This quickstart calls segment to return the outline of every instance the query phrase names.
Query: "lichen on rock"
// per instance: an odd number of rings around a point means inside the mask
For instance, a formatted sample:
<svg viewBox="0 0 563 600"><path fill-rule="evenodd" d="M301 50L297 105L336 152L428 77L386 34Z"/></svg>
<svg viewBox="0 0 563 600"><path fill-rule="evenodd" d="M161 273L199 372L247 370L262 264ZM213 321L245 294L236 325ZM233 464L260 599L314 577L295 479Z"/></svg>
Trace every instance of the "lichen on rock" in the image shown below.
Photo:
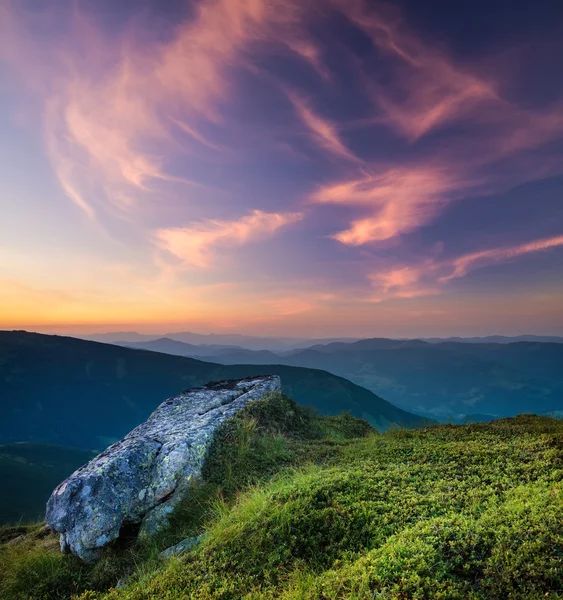
<svg viewBox="0 0 563 600"><path fill-rule="evenodd" d="M271 391L281 392L281 382L278 375L213 383L203 387L188 390L163 402L146 421L75 472L54 490L47 504L46 520L50 527L60 534L61 550L71 552L85 561L94 561L102 548L116 539L124 525L140 523L140 535L152 535L165 525L175 506L185 497L194 481L200 478L208 451L215 434L222 424L252 401Z"/></svg>

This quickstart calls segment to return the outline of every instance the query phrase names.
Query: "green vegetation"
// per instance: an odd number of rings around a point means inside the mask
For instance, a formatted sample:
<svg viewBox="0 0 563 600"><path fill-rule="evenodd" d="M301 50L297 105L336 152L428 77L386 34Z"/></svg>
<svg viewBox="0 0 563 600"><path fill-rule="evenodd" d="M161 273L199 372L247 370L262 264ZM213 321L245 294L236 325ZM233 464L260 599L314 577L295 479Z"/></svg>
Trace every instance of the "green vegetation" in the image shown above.
<svg viewBox="0 0 563 600"><path fill-rule="evenodd" d="M0 546L0 597L4 600L52 600L75 597L81 600L296 599L470 599L474 600L563 598L563 421L527 415L492 422L459 426L442 425L416 431L397 430L379 434L350 415L318 418L277 393L252 404L224 426L210 453L204 480L175 515L171 528L148 545L125 541L107 550L99 564L87 567L53 549L53 536L39 537L38 526L15 542ZM169 561L158 559L158 551L186 537L207 533L197 548ZM22 534L4 529L0 540ZM126 575L124 588L111 588Z"/></svg>

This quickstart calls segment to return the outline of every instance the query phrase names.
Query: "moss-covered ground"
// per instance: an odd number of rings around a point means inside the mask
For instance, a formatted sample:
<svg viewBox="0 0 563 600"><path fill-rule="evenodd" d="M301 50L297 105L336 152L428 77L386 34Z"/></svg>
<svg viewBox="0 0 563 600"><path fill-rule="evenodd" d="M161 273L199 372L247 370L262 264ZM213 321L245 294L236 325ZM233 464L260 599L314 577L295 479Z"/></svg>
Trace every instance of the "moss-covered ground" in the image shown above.
<svg viewBox="0 0 563 600"><path fill-rule="evenodd" d="M5 600L49 600L75 597L81 600L295 599L301 598L402 599L563 599L563 421L527 415L493 422L459 426L442 425L420 430L398 430L379 435L366 424L349 416L318 418L280 395L271 395L250 406L224 427L211 450L203 481L176 514L168 530L148 544L123 541L108 550L96 566L86 566L56 550L54 536L45 536L36 524L27 531L3 529L0 538L0 599ZM206 536L194 550L166 561L158 558L158 551L182 539L205 532Z"/></svg>

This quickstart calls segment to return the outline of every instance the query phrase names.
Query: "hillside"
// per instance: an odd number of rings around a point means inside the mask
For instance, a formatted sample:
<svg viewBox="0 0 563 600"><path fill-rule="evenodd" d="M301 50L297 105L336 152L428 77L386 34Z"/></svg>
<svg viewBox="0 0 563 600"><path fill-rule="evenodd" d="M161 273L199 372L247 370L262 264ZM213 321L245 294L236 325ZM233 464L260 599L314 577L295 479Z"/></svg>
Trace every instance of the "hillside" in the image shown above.
<svg viewBox="0 0 563 600"><path fill-rule="evenodd" d="M289 365L323 369L348 379L382 396L406 410L446 419L478 414L496 417L511 416L524 412L542 413L563 409L563 344L542 342L490 343L485 344L448 342L432 343L415 340L367 339L352 343L335 343L313 346L304 350L278 355L277 361ZM271 353L240 351L225 353L204 359L225 364L242 361L259 364L273 361Z"/></svg>
<svg viewBox="0 0 563 600"><path fill-rule="evenodd" d="M281 375L285 392L302 405L315 407L323 414L336 414L347 411L370 422L374 426L385 428L393 424L412 426L420 424L420 418L393 406L375 394L344 379L319 370L275 365L256 366L248 365L223 366L180 357L65 337L19 332L0 332L0 397L2 401L0 425L0 442L36 441L89 449L101 448L120 438L142 421L165 399L187 388L225 379L237 379L253 375L277 373Z"/></svg>
<svg viewBox="0 0 563 600"><path fill-rule="evenodd" d="M299 418L283 425L279 415L288 415L287 400L278 395L257 411L244 414L225 431L210 458L205 482L177 513L169 531L148 543L127 541L106 550L100 562L91 567L59 553L54 536L45 536L38 527L0 530L0 540L19 539L0 546L0 594L3 600L69 600L74 594L81 600L194 600L353 599L381 598L391 600L421 599L468 600L563 598L563 421L527 415L483 424L460 426L442 425L420 430L403 430L376 434L367 424L349 417L312 419L294 407ZM197 547L170 561L157 557L160 551L186 537L206 533Z"/></svg>
<svg viewBox="0 0 563 600"><path fill-rule="evenodd" d="M79 467L92 458L94 453L90 451L29 442L0 445L0 481L3 482L0 497L0 524L32 521L44 517L46 502L54 487Z"/></svg>

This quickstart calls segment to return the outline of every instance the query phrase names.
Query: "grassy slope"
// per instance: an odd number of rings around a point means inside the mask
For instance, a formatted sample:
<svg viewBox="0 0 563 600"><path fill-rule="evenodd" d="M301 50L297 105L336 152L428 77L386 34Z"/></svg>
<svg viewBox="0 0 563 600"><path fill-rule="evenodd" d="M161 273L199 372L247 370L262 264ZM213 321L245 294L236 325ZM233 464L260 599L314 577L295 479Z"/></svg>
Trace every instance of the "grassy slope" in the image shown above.
<svg viewBox="0 0 563 600"><path fill-rule="evenodd" d="M0 596L8 600L69 598L69 594L89 587L102 590L126 572L130 573L126 588L83 593L81 600L213 599L335 598L432 599L512 599L563 598L563 422L542 417L526 416L483 424L432 427L421 431L392 431L379 435L351 417L316 419L274 396L264 407L243 415L226 429L211 455L206 482L178 515L171 529L149 548L138 546L109 550L95 568L81 566L71 557L63 557L30 536L20 542L0 548L0 571L7 574L0 582ZM206 530L208 535L199 547L176 560L157 562L155 552L185 536ZM138 562L133 570L131 556Z"/></svg>
<svg viewBox="0 0 563 600"><path fill-rule="evenodd" d="M113 440L120 438L145 419L162 401L184 389L214 381L276 372L280 373L285 391L301 404L314 406L324 414L336 414L345 411L369 420L373 425L384 428L393 422L408 426L420 424L419 418L394 406L367 390L339 377L317 370L274 365L266 366L235 365L225 366L169 355L137 350L65 337L16 332L0 332L0 392L2 414L0 420L0 442L38 441L91 449L104 447Z"/></svg>

